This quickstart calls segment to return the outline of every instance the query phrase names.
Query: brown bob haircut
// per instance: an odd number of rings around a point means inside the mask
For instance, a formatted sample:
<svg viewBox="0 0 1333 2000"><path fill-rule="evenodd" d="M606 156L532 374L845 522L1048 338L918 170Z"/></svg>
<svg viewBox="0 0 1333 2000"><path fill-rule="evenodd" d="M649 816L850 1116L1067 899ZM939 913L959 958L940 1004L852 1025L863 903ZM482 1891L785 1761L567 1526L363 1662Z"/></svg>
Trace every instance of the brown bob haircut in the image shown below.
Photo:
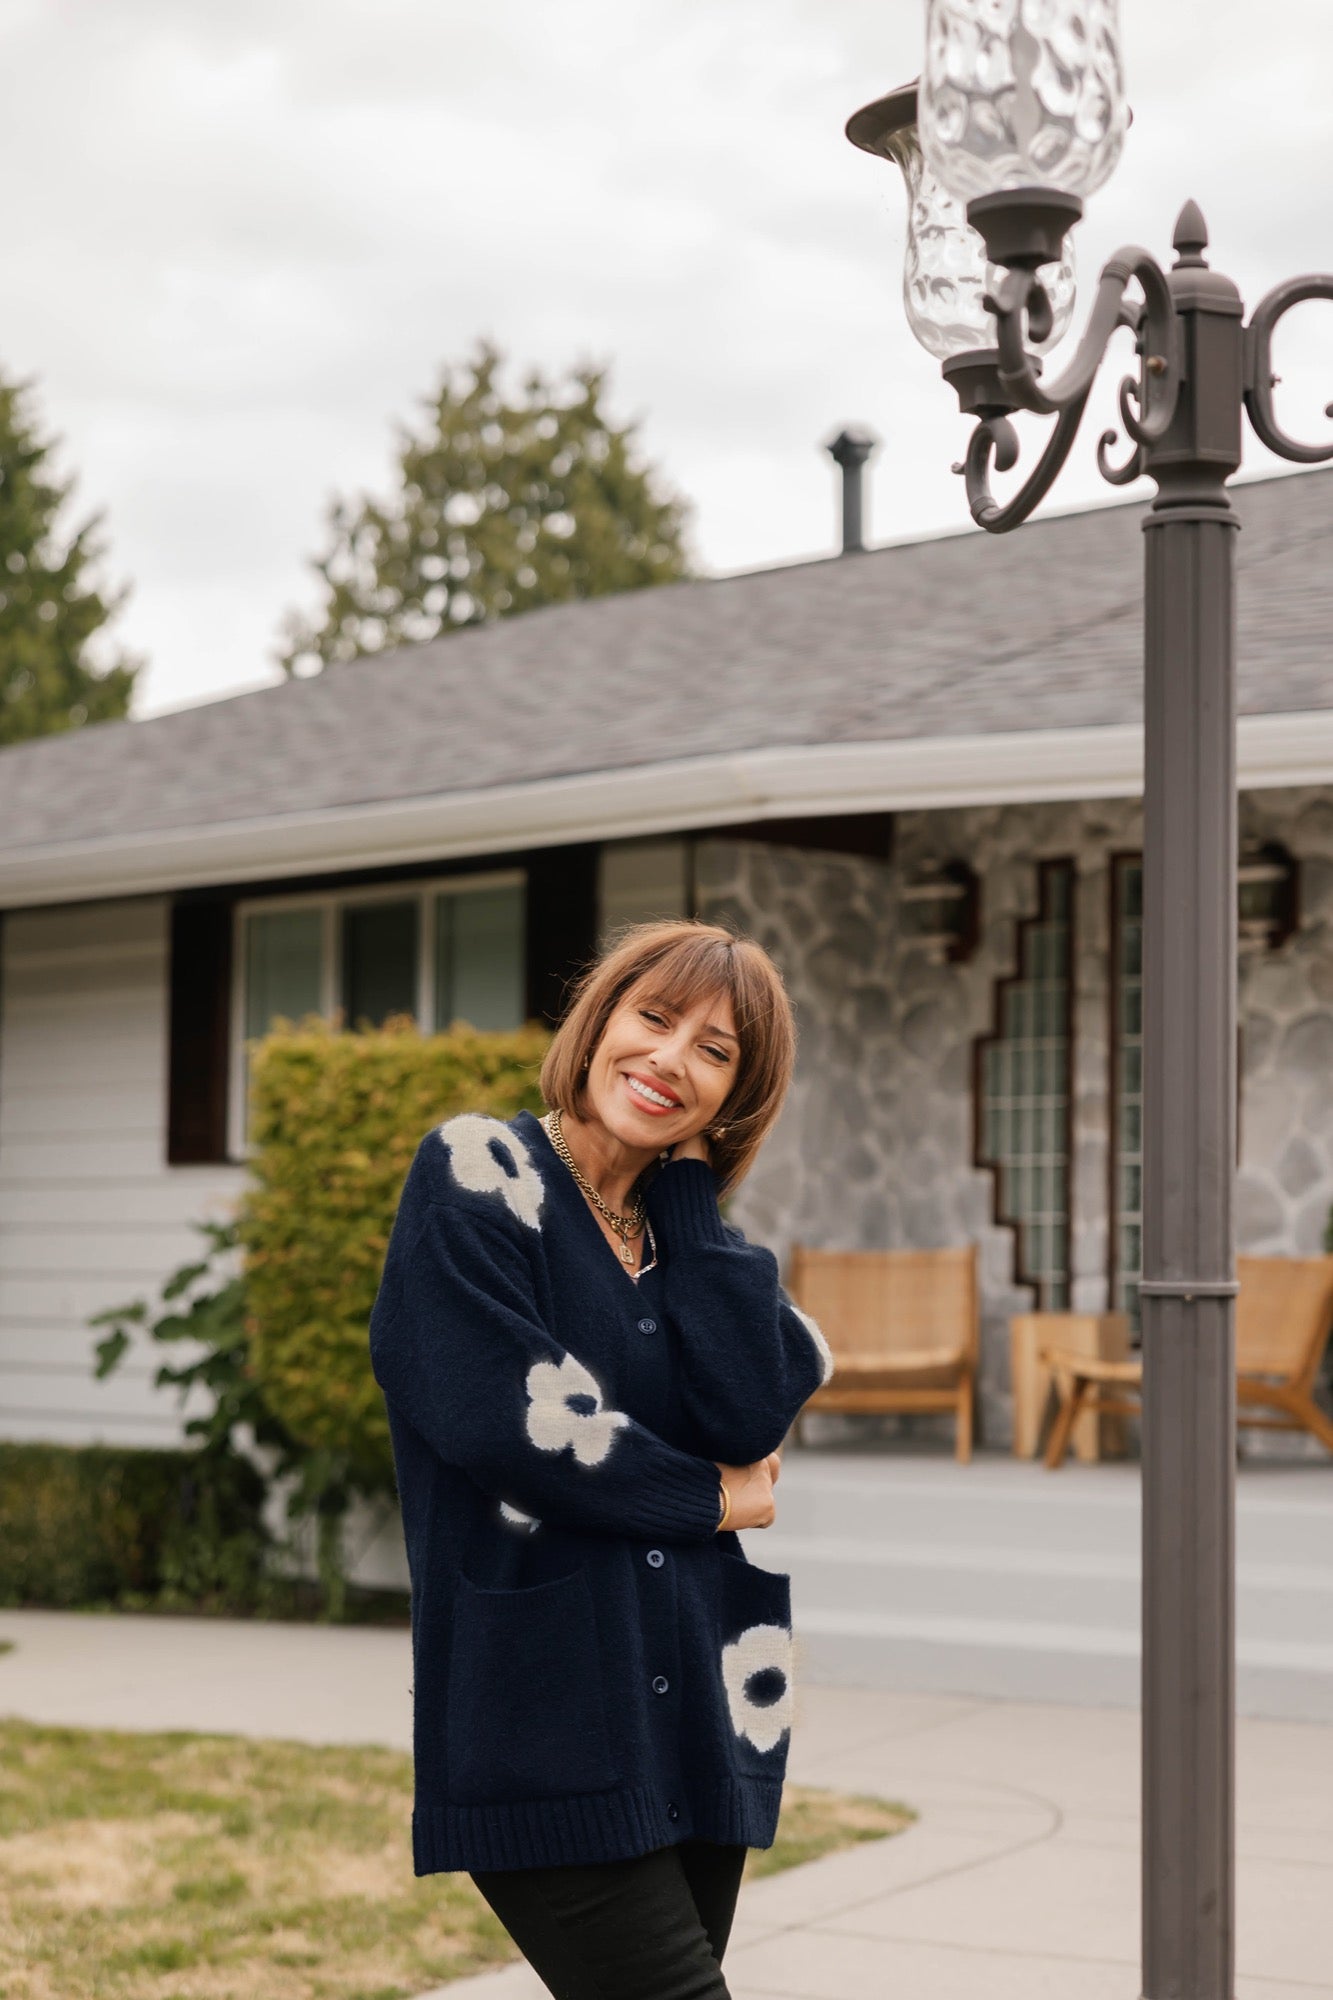
<svg viewBox="0 0 1333 2000"><path fill-rule="evenodd" d="M647 922L625 929L582 977L570 1006L549 1047L540 1072L540 1087L546 1105L578 1118L585 1090L585 1059L592 1055L616 1006L635 988L675 1012L687 1010L704 998L723 993L730 999L740 1046L736 1078L716 1121L726 1128L724 1137L706 1141L723 1193L739 1184L778 1116L791 1080L795 1054L795 1029L790 1002L777 967L757 942L722 926L690 919Z"/></svg>

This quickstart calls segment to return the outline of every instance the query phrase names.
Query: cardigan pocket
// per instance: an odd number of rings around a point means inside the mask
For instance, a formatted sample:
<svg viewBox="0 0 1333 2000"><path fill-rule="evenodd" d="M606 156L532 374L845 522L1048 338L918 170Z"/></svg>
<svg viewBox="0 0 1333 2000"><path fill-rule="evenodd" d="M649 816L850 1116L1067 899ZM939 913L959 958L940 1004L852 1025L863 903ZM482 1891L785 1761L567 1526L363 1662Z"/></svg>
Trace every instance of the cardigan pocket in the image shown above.
<svg viewBox="0 0 1333 2000"><path fill-rule="evenodd" d="M794 1704L794 1646L792 1634L791 1581L789 1573L769 1571L739 1555L718 1548L721 1618L720 1671L734 1766L741 1774L782 1778L785 1768Z"/></svg>
<svg viewBox="0 0 1333 2000"><path fill-rule="evenodd" d="M595 1609L585 1569L522 1589L485 1589L459 1572L455 1599L446 1717L446 1754L450 1800L462 1804L513 1803L596 1791L615 1786L619 1777L610 1745Z"/></svg>

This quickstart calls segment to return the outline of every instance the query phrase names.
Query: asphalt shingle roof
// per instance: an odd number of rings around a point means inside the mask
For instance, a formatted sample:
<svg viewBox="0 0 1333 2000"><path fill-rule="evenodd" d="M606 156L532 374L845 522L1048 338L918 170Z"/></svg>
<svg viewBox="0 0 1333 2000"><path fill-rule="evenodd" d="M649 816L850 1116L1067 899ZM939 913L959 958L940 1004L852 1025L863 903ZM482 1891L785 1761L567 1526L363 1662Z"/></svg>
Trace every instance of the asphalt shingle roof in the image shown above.
<svg viewBox="0 0 1333 2000"><path fill-rule="evenodd" d="M1000 539L973 533L564 606L332 669L318 676L137 723L110 723L0 751L0 851L427 796L742 750L1131 723L1141 716L1142 503L1047 518ZM1247 482L1235 489L1240 533L1240 702L1244 714L1332 708L1333 470Z"/></svg>

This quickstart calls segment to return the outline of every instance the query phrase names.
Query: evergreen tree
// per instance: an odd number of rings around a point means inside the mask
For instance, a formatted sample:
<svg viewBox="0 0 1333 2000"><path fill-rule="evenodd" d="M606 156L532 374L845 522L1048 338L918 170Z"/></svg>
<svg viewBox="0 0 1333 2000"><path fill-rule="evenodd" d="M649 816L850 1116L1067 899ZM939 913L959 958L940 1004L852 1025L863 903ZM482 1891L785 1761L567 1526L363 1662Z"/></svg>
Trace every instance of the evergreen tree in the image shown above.
<svg viewBox="0 0 1333 2000"><path fill-rule="evenodd" d="M99 669L90 642L122 605L126 592L108 598L89 580L88 571L100 561L103 550L96 537L101 517L88 518L69 538L61 535L57 523L74 481L56 479L50 465L56 442L42 436L32 406L32 385L0 376L0 746L126 714L138 665L122 653Z"/></svg>
<svg viewBox="0 0 1333 2000"><path fill-rule="evenodd" d="M419 433L400 427L396 492L387 500L334 501L327 512L328 551L311 565L323 581L324 608L312 621L288 613L278 656L288 672L302 672L552 603L595 596L677 579L687 572L682 543L685 507L677 497L658 492L654 475L635 460L633 426L615 427L602 409L606 370L576 368L562 386L533 371L514 399L499 384L503 359L496 347L482 341L469 362L445 373Z"/></svg>

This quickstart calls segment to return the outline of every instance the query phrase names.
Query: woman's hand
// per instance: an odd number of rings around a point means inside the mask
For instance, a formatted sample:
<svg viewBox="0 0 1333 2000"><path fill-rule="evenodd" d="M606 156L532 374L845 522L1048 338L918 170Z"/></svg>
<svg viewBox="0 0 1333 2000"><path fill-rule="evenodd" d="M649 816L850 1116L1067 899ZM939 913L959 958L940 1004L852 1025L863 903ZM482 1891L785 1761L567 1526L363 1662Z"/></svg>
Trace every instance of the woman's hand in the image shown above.
<svg viewBox="0 0 1333 2000"><path fill-rule="evenodd" d="M780 1452L774 1451L763 1460L747 1466L735 1466L717 1462L721 1481L730 1495L731 1509L727 1526L734 1529L770 1526L776 1517L773 1487L780 1471Z"/></svg>
<svg viewBox="0 0 1333 2000"><path fill-rule="evenodd" d="M711 1166L711 1156L705 1133L701 1130L676 1144L672 1149L671 1160L697 1159Z"/></svg>

